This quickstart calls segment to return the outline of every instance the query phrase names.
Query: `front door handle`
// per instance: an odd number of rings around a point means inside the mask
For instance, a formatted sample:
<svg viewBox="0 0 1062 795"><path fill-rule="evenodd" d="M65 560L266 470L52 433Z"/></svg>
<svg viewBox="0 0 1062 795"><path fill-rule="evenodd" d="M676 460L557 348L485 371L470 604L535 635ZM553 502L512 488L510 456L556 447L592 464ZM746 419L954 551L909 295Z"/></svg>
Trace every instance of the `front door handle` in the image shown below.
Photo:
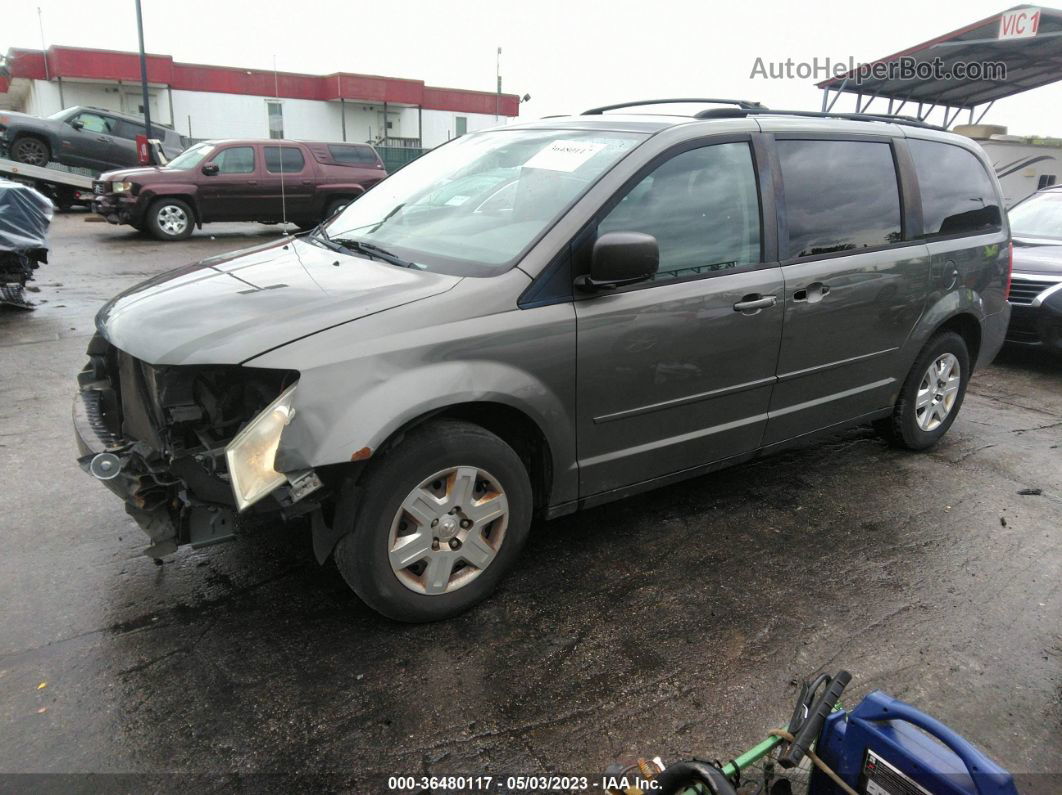
<svg viewBox="0 0 1062 795"><path fill-rule="evenodd" d="M733 305L734 311L745 313L755 313L762 309L771 307L776 303L777 299L775 295L763 296L755 294L746 296L740 301Z"/></svg>
<svg viewBox="0 0 1062 795"><path fill-rule="evenodd" d="M830 289L829 285L819 282L813 282L805 288L798 290L793 293L793 301L800 302L817 303L830 293Z"/></svg>

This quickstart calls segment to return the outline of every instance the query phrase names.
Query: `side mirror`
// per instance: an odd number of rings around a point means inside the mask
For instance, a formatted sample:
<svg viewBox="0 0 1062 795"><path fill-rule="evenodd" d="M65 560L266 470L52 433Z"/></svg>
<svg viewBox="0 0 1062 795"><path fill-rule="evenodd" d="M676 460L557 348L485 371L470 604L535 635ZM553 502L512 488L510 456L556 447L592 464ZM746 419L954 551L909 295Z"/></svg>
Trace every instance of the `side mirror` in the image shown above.
<svg viewBox="0 0 1062 795"><path fill-rule="evenodd" d="M83 129L84 125L82 121L75 119L70 122L70 126L74 129L79 131Z"/></svg>
<svg viewBox="0 0 1062 795"><path fill-rule="evenodd" d="M220 169L218 163L206 163L201 169L203 174L207 176L214 176L218 174Z"/></svg>
<svg viewBox="0 0 1062 795"><path fill-rule="evenodd" d="M592 250L590 274L578 276L575 283L581 289L592 291L610 289L647 280L657 273L659 265L659 250L657 240L652 235L636 232L609 232L598 237Z"/></svg>

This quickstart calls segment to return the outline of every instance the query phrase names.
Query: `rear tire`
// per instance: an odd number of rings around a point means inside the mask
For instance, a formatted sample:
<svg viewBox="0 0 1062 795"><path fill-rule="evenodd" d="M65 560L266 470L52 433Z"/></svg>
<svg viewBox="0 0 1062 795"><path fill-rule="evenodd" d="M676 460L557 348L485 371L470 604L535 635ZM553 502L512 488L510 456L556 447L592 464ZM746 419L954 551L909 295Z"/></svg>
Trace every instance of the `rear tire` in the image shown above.
<svg viewBox="0 0 1062 795"><path fill-rule="evenodd" d="M182 200L174 198L163 198L155 201L148 210L146 217L146 226L158 240L169 241L186 239L192 234L194 223L194 215L190 206Z"/></svg>
<svg viewBox="0 0 1062 795"><path fill-rule="evenodd" d="M354 199L348 198L333 199L327 206L323 221L329 219L341 209L351 203Z"/></svg>
<svg viewBox="0 0 1062 795"><path fill-rule="evenodd" d="M45 166L51 159L50 147L46 141L34 136L26 135L16 140L10 149L11 159L28 165Z"/></svg>
<svg viewBox="0 0 1062 795"><path fill-rule="evenodd" d="M368 469L359 484L365 497L351 531L340 540L335 551L336 563L346 582L368 606L391 619L407 622L424 622L445 619L463 612L490 594L517 558L529 532L532 515L532 491L528 474L518 454L497 436L476 425L452 420L440 420L416 427Z"/></svg>
<svg viewBox="0 0 1062 795"><path fill-rule="evenodd" d="M893 444L911 450L923 450L932 446L949 430L961 407L970 375L969 351L964 340L958 333L948 331L937 334L929 341L919 355L905 380L891 417L876 425Z"/></svg>

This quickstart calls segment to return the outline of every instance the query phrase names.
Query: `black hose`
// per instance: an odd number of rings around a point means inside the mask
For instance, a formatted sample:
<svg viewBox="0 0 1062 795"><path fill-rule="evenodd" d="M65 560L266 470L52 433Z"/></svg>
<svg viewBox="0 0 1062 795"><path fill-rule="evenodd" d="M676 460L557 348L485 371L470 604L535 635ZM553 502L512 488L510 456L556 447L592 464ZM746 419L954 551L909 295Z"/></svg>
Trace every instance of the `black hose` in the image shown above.
<svg viewBox="0 0 1062 795"><path fill-rule="evenodd" d="M687 788L701 783L714 795L737 795L734 786L719 769L705 762L691 760L667 766L654 780L658 787L652 791L657 795L677 795Z"/></svg>

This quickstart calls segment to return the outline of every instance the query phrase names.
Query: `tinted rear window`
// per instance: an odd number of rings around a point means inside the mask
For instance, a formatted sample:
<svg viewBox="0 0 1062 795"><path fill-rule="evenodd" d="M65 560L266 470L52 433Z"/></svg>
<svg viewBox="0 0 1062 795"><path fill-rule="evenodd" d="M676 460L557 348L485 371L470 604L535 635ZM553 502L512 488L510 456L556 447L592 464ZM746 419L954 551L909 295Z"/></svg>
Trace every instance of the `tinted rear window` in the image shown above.
<svg viewBox="0 0 1062 795"><path fill-rule="evenodd" d="M339 164L353 166L374 166L377 162L376 153L371 148L360 146L329 145L328 150L333 160Z"/></svg>
<svg viewBox="0 0 1062 795"><path fill-rule="evenodd" d="M805 257L884 246L902 240L900 199L896 171L889 143L859 141L783 140L778 142L789 231L788 257Z"/></svg>
<svg viewBox="0 0 1062 795"><path fill-rule="evenodd" d="M304 165L304 158L301 150L295 147L287 146L287 147L267 146L263 148L267 172L272 173L290 173L302 171Z"/></svg>
<svg viewBox="0 0 1062 795"><path fill-rule="evenodd" d="M133 140L139 135L146 135L146 129L144 125L135 124L125 120L119 120L114 134L120 137ZM164 131L153 129L153 131L158 137L162 137Z"/></svg>
<svg viewBox="0 0 1062 795"><path fill-rule="evenodd" d="M980 160L972 153L958 146L942 143L911 139L908 143L914 163L921 193L925 237L980 233L1000 229L1002 216L999 198L993 184Z"/></svg>

